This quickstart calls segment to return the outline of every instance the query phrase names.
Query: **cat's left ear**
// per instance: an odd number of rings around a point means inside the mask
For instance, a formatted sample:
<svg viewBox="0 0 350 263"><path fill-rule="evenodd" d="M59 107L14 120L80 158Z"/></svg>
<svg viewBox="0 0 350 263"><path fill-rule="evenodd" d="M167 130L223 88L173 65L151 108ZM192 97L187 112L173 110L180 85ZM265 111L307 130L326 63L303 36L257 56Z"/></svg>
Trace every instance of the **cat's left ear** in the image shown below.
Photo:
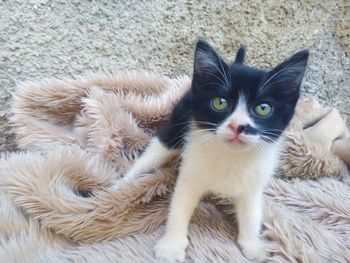
<svg viewBox="0 0 350 263"><path fill-rule="evenodd" d="M194 90L198 89L204 86L208 83L215 82L219 81L226 84L227 79L226 74L227 65L223 59L219 55L209 43L203 40L198 40L195 51L194 58L194 67L193 80L192 85Z"/></svg>
<svg viewBox="0 0 350 263"><path fill-rule="evenodd" d="M273 69L268 73L266 80L262 85L260 89L264 93L264 89L271 90L278 90L284 98L289 101L297 101L299 97L299 93L300 87L306 68L309 54L309 50L304 50L295 54L289 58L284 61Z"/></svg>

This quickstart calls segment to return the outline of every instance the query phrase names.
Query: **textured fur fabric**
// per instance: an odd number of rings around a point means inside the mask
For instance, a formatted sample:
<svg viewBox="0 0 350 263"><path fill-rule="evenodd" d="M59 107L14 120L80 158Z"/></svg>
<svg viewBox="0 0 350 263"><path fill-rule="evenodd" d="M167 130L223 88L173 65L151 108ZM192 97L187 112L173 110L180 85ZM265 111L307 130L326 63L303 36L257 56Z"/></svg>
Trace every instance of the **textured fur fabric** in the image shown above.
<svg viewBox="0 0 350 263"><path fill-rule="evenodd" d="M14 96L12 123L16 134L19 147L25 151L2 156L0 160L0 262L156 262L153 256L152 248L163 232L170 196L176 179L178 158L171 161L164 167L122 185L119 191L111 191L112 180L120 178L140 154L151 137L168 117L174 104L189 87L191 79L184 77L174 79L142 73L98 76L77 80L50 80L40 83L26 83L20 86ZM263 232L268 250L272 253L269 262L348 262L350 258L350 179L345 174L344 163L334 157L330 158L340 163L335 172L328 174L325 168L316 176L333 176L312 180L301 180L297 178L288 181L276 178L270 182L265 192L265 202ZM186 262L250 262L244 258L236 244L237 229L235 223L234 207L231 201L217 196L208 196L200 202L193 216L189 231L190 244L187 253ZM290 169L288 152L289 142L293 132L292 127L286 138L287 147L283 156L279 175L287 175L283 171ZM313 178L320 167L316 165L308 171ZM307 147L306 141L297 141L302 147ZM294 123L300 123L303 118L299 117Z"/></svg>
<svg viewBox="0 0 350 263"><path fill-rule="evenodd" d="M328 176L338 176L342 177L348 175L349 171L347 165L350 165L350 161L347 161L347 156L350 156L350 147L346 150L342 146L347 144L346 141L350 140L350 135L345 123L337 109L328 107L322 107L312 96L299 101L294 118L292 120L285 135L285 147L282 153L280 165L279 169L277 173L279 177L286 178L318 178Z"/></svg>

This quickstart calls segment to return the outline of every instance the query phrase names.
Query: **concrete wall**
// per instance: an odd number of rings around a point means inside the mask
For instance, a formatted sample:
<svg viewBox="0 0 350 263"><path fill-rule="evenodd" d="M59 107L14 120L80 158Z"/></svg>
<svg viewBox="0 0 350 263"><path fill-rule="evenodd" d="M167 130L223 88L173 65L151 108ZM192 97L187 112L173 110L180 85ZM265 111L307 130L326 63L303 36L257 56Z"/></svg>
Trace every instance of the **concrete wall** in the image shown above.
<svg viewBox="0 0 350 263"><path fill-rule="evenodd" d="M311 48L311 57L309 67L304 83L303 92L315 95L324 103L338 107L344 115L350 116L350 0L336 1L330 0L280 1L274 0L233 1L198 1L194 2L186 0L172 1L124 1L99 0L93 1L26 1L4 0L0 3L0 130L2 136L0 140L0 150L13 149L12 137L9 133L5 115L8 108L10 94L18 81L51 77L84 75L90 72L109 72L121 70L147 70L172 76L192 73L192 59L194 44L197 37L205 37L228 59L232 59L240 43L244 43L248 48L247 62L253 65L263 67L273 66L294 52L304 48Z"/></svg>

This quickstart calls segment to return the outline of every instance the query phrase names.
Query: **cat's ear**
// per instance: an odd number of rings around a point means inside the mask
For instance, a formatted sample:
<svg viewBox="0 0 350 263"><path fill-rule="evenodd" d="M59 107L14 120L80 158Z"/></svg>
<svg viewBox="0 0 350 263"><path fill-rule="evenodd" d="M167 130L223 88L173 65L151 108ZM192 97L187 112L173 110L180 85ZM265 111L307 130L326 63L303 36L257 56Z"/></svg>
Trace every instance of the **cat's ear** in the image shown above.
<svg viewBox="0 0 350 263"><path fill-rule="evenodd" d="M213 79L217 81L221 79L224 83L226 74L225 72L227 69L227 64L221 58L211 45L207 42L203 40L198 40L195 51L194 60L194 64L193 85L194 88L202 86L210 80Z"/></svg>
<svg viewBox="0 0 350 263"><path fill-rule="evenodd" d="M245 57L246 49L244 45L241 45L237 52L234 62L235 63L239 64L243 64L244 62Z"/></svg>
<svg viewBox="0 0 350 263"><path fill-rule="evenodd" d="M306 68L309 54L308 50L304 50L295 54L281 63L269 72L267 76L260 89L263 93L266 88L267 91L271 90L278 91L283 99L290 101L296 102L299 97L299 93L300 87Z"/></svg>

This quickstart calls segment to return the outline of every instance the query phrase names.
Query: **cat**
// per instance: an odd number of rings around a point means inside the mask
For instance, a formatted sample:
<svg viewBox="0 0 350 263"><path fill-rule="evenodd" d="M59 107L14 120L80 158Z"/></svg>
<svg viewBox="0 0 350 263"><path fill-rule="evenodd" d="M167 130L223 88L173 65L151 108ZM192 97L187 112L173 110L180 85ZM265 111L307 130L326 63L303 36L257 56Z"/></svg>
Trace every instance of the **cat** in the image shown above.
<svg viewBox="0 0 350 263"><path fill-rule="evenodd" d="M241 45L233 63L229 64L224 61L209 43L204 40L198 40L195 51L192 87L176 105L169 120L152 140L144 152L124 178L131 179L143 172L159 167L175 155L181 153L181 162L174 192L171 202L165 233L154 248L156 257L167 262L182 262L185 258L185 251L188 244L187 233L191 216L201 197L209 191L233 198L238 219L238 244L244 256L251 260L263 261L268 255L259 236L263 209L263 188L272 175L277 164L283 132L293 116L299 96L300 86L307 66L308 50L298 52L271 70L261 70L244 64L245 48Z"/></svg>

